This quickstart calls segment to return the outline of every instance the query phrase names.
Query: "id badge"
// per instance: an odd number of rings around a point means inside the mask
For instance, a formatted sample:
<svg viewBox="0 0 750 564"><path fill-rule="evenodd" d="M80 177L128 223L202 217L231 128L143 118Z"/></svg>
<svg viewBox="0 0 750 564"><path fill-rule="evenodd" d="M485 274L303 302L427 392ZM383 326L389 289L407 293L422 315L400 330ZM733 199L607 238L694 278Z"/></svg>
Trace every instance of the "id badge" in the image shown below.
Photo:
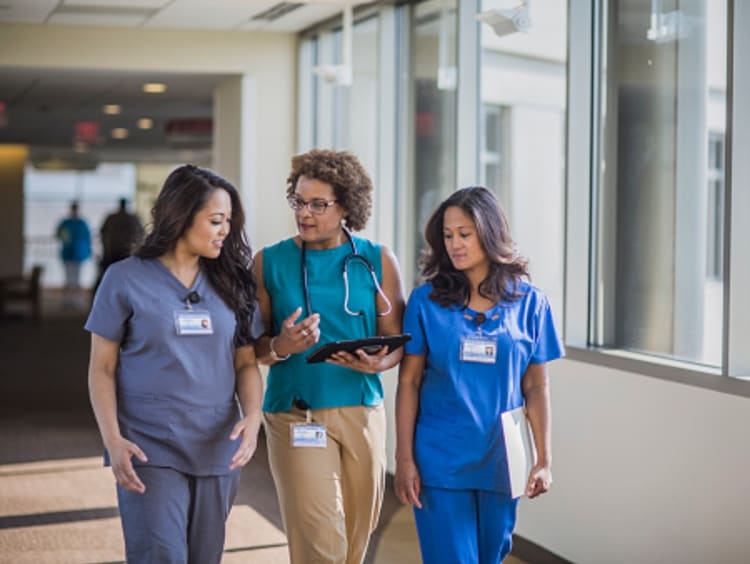
<svg viewBox="0 0 750 564"><path fill-rule="evenodd" d="M325 448L327 444L327 435L325 425L314 423L293 423L290 425L291 441L292 447L310 447Z"/></svg>
<svg viewBox="0 0 750 564"><path fill-rule="evenodd" d="M210 312L203 310L189 310L181 309L174 312L176 331L178 335L208 335L213 334L213 327Z"/></svg>
<svg viewBox="0 0 750 564"><path fill-rule="evenodd" d="M476 336L464 337L461 340L460 361L475 362L492 364L496 362L497 346L496 338L491 337Z"/></svg>

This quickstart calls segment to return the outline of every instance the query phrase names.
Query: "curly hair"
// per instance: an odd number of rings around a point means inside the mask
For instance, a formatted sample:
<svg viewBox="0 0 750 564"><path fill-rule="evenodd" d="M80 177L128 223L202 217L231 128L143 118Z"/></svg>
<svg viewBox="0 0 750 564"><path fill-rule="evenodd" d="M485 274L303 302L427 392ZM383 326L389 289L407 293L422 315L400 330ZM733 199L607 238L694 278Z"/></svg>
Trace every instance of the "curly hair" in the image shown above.
<svg viewBox="0 0 750 564"><path fill-rule="evenodd" d="M257 283L252 270L252 254L244 229L245 217L239 194L233 185L213 171L192 165L183 165L172 171L166 180L151 211L152 223L151 231L135 254L142 258L157 258L175 249L178 241L192 225L196 213L204 207L212 192L218 189L224 189L230 197L232 207L231 228L224 242L220 255L216 259L199 258L201 269L206 272L209 282L228 307L235 312L236 321L235 342L236 346L243 346L252 342L251 322L256 300Z"/></svg>
<svg viewBox="0 0 750 564"><path fill-rule="evenodd" d="M294 195L297 182L300 176L321 181L331 185L338 203L347 214L345 221L346 227L353 231L359 231L364 229L371 215L372 209L372 198L373 184L368 174L356 156L352 152L315 149L306 153L294 156L291 161L291 171L287 179L287 188L286 193L288 197Z"/></svg>
<svg viewBox="0 0 750 564"><path fill-rule="evenodd" d="M443 229L445 212L450 207L459 207L474 222L482 248L487 254L490 264L488 276L480 283L478 290L480 295L494 301L512 301L519 298L518 285L522 277L528 278L527 260L516 254L507 219L493 193L485 187L477 186L460 189L452 193L437 209L428 220L425 229L427 249L423 251L419 264L423 280L432 282L433 287L430 298L444 307L451 305L465 306L469 301L471 289L469 281L465 274L454 267L446 250Z"/></svg>

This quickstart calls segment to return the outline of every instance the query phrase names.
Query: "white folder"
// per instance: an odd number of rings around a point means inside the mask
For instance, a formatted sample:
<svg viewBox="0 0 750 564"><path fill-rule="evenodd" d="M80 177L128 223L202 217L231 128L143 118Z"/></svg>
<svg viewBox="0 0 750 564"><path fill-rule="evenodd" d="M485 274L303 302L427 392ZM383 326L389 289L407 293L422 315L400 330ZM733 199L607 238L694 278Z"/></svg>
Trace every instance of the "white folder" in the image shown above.
<svg viewBox="0 0 750 564"><path fill-rule="evenodd" d="M512 498L517 498L524 494L530 473L536 461L536 451L530 426L526 415L524 406L502 413L501 418L506 451L506 459L508 464L511 492Z"/></svg>

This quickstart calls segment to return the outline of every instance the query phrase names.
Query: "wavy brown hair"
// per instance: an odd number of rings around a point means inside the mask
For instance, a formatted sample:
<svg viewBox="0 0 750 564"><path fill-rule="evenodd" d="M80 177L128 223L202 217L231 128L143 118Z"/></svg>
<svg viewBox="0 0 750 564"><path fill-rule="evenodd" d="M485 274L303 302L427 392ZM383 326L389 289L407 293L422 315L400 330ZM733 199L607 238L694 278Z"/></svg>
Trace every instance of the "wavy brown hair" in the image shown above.
<svg viewBox="0 0 750 564"><path fill-rule="evenodd" d="M257 284L252 271L252 254L244 229L245 217L239 194L231 183L211 170L191 165L183 165L172 171L166 180L151 211L152 222L151 229L144 242L135 254L142 258L157 258L174 249L178 241L192 225L196 213L204 207L212 192L218 189L224 189L230 197L232 206L231 228L223 243L220 255L216 259L199 258L201 269L205 272L211 285L229 308L235 312L236 321L235 342L236 346L243 346L252 342L251 322L256 300Z"/></svg>
<svg viewBox="0 0 750 564"><path fill-rule="evenodd" d="M338 203L347 213L345 224L351 231L358 231L363 230L371 216L373 184L368 174L356 156L352 152L316 149L293 157L291 163L291 170L287 179L287 196L293 196L300 176L321 181L331 185Z"/></svg>
<svg viewBox="0 0 750 564"><path fill-rule="evenodd" d="M488 275L480 284L478 290L481 296L494 301L512 301L521 297L517 287L522 277L528 278L527 261L516 254L507 219L493 193L485 187L478 186L459 189L451 194L430 217L425 228L426 249L419 260L423 280L433 283L430 298L444 307L451 305L464 306L468 304L471 289L469 281L465 274L454 267L446 250L443 229L445 212L450 207L457 207L464 211L474 222L481 245L489 258L490 266Z"/></svg>

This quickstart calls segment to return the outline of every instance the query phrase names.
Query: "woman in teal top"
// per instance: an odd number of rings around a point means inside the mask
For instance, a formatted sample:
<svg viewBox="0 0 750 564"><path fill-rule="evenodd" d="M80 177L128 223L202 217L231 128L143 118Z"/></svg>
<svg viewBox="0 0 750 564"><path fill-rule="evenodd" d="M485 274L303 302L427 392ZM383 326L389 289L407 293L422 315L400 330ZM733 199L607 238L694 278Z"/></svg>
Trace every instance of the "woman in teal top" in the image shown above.
<svg viewBox="0 0 750 564"><path fill-rule="evenodd" d="M385 417L380 373L396 365L401 360L402 349L367 354L364 350L336 353L327 363L307 364L306 357L317 347L331 341L400 333L404 302L397 262L391 250L350 233L364 228L371 213L372 182L357 158L351 153L315 149L292 159L292 169L287 181L287 199L295 214L298 235L261 250L255 258L259 304L268 334L256 344L260 362L271 364L264 403L264 418L271 470L277 490L292 563L313 562L360 564L364 560L370 536L378 521L384 488L385 466Z"/></svg>

